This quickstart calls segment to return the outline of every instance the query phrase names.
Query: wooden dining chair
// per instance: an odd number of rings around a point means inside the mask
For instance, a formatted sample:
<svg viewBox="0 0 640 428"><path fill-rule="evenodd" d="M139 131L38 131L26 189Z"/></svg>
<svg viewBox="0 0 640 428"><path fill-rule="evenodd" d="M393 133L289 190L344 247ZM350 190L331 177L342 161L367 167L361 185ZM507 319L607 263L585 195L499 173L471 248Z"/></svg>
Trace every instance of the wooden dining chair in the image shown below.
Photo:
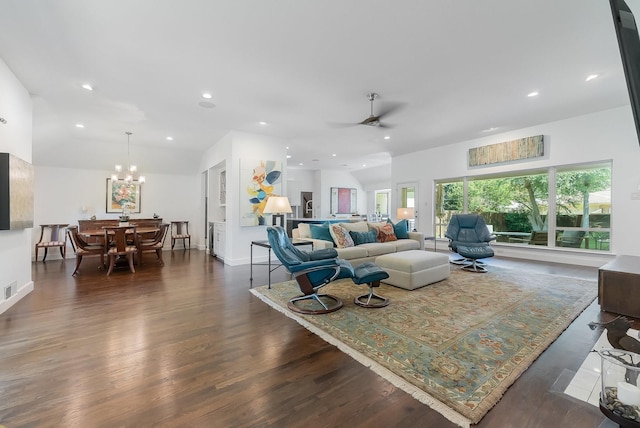
<svg viewBox="0 0 640 428"><path fill-rule="evenodd" d="M171 221L171 248L173 251L176 240L182 240L184 249L187 249L187 242L188 240L188 249L190 246L189 221Z"/></svg>
<svg viewBox="0 0 640 428"><path fill-rule="evenodd" d="M158 232L150 239L139 239L138 250L138 254L139 265L142 265L143 253L148 252L155 252L157 256L160 261L160 265L164 267L164 263L162 253L167 232L170 225L165 223L159 225Z"/></svg>
<svg viewBox="0 0 640 428"><path fill-rule="evenodd" d="M103 227L105 235L106 253L109 263L109 267L107 272L107 276L110 275L117 260L120 256L126 256L129 266L130 272L135 273L134 262L134 255L136 255L138 251L138 238L135 226L110 226L108 227ZM132 237L133 244L127 243L127 234Z"/></svg>
<svg viewBox="0 0 640 428"><path fill-rule="evenodd" d="M65 229L69 224L42 224L41 227L40 239L35 245L35 261L37 261L39 249L44 247L44 256L42 262L46 261L48 249L58 247L61 253L62 259L66 259L67 234L66 236Z"/></svg>
<svg viewBox="0 0 640 428"><path fill-rule="evenodd" d="M105 247L103 243L88 243L78 232L78 226L70 226L67 230L71 237L72 241L75 245L76 259L76 267L72 274L74 276L78 274L79 268L84 256L100 256L100 260L99 269L103 269L104 263Z"/></svg>

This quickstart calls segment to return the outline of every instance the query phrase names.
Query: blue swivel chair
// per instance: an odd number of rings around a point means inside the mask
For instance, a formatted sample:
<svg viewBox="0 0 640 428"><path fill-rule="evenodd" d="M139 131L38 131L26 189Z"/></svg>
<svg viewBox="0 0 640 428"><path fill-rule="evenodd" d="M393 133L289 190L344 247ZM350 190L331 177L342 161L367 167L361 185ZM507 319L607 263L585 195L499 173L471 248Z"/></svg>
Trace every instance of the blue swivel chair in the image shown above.
<svg viewBox="0 0 640 428"><path fill-rule="evenodd" d="M333 248L310 251L301 251L293 245L287 236L284 228L280 226L269 226L267 230L268 240L276 256L285 267L295 278L303 294L291 299L288 304L289 309L296 312L306 314L322 314L336 311L342 307L343 303L338 297L328 294L323 294L318 291L333 280L344 278L350 278L357 284L369 284L369 293L355 298L355 303L364 307L381 307L389 304L389 300L374 293L372 288L379 286L381 280L388 278L389 274L373 263L364 263L354 269L350 263L337 257L337 251ZM317 304L304 304L304 300L313 300Z"/></svg>
<svg viewBox="0 0 640 428"><path fill-rule="evenodd" d="M483 262L477 260L494 256L494 251L489 243L497 238L490 233L482 216L471 214L457 214L452 216L445 235L450 240L449 246L452 251L458 253L462 258L452 261L455 264L462 265L462 269L468 271L482 273L487 272Z"/></svg>

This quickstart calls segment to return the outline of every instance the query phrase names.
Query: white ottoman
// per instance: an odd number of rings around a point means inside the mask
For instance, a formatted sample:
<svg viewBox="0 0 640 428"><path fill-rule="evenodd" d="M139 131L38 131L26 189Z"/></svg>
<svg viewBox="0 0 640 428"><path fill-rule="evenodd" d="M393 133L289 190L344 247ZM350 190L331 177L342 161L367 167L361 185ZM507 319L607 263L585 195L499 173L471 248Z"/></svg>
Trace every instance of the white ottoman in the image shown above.
<svg viewBox="0 0 640 428"><path fill-rule="evenodd" d="M381 281L404 289L411 290L425 286L429 284L443 280L449 277L450 271L449 256L442 254L418 250L412 250L382 255L375 259L375 263L382 268L389 274L390 277Z"/></svg>

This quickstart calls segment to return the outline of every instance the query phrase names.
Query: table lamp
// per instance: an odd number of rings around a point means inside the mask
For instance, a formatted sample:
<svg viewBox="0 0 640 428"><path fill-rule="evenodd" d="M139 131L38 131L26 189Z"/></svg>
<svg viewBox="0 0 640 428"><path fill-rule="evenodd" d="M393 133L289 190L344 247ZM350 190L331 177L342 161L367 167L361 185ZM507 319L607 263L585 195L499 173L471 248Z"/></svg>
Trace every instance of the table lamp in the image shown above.
<svg viewBox="0 0 640 428"><path fill-rule="evenodd" d="M286 213L293 213L287 196L279 196L273 195L268 197L265 207L263 211L266 214L272 214L272 223L274 226L277 225L277 220L280 219L280 226L284 227L284 219Z"/></svg>
<svg viewBox="0 0 640 428"><path fill-rule="evenodd" d="M415 213L414 208L410 207L406 207L402 208L398 208L397 211L397 218L401 220L407 220L407 231L411 230L410 229L410 223L412 223L414 219L415 215Z"/></svg>

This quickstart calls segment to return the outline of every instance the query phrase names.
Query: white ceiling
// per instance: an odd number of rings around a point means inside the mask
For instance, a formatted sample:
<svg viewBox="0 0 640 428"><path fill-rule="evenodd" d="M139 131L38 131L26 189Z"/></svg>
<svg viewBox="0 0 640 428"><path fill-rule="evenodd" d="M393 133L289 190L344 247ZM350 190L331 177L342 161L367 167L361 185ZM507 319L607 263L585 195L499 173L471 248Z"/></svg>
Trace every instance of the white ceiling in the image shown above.
<svg viewBox="0 0 640 428"><path fill-rule="evenodd" d="M143 172L193 174L202 152L232 129L284 138L289 142L292 166L302 161L305 168L340 168L352 171L387 164L393 156L629 104L608 0L463 0L454 2L414 0L381 1L373 0L0 0L0 55L33 96L33 163L42 165L109 170L126 156L126 131L132 131L131 156ZM383 107L385 101L405 103L405 108L385 120L393 129L358 126L343 128L330 127L330 122L355 123L369 116L370 106L365 94L374 91L381 95L375 107ZM203 108L201 94L210 91L215 108ZM601 77L586 83L585 78L595 72ZM81 89L83 83L93 84L94 92ZM526 97L533 90L541 92L537 98ZM12 112L0 112L10 122Z"/></svg>

